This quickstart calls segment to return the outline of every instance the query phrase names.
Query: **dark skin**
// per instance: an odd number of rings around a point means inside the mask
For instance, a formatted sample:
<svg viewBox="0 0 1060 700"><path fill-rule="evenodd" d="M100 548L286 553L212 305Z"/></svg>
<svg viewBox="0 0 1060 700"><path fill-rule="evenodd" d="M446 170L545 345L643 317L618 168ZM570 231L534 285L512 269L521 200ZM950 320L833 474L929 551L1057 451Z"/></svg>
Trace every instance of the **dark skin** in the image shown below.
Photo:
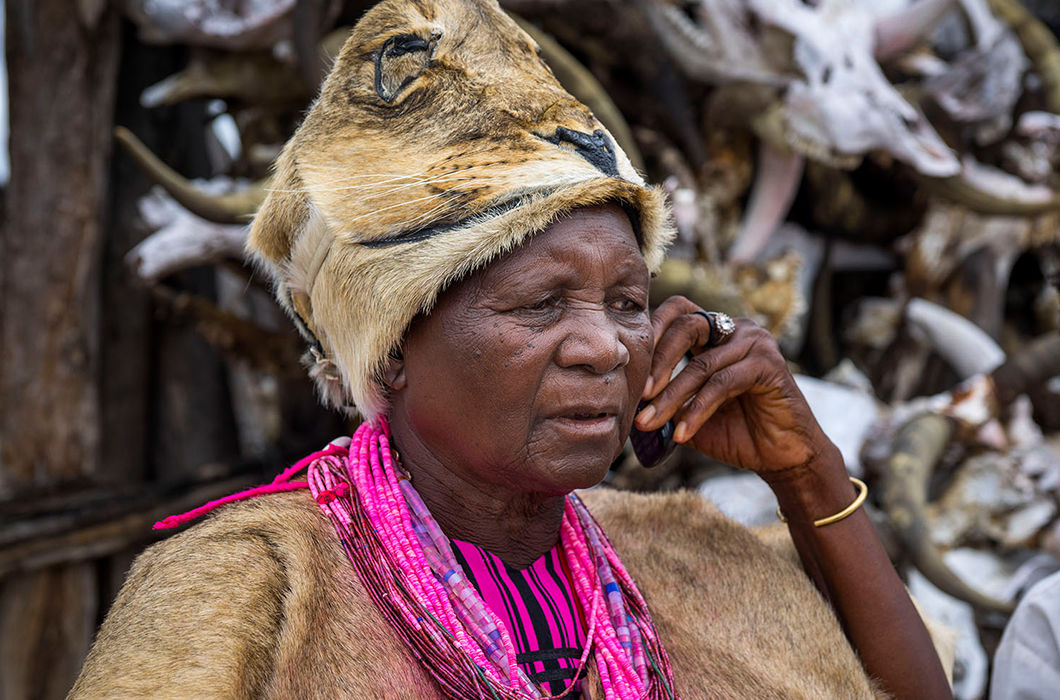
<svg viewBox="0 0 1060 700"><path fill-rule="evenodd" d="M565 494L600 482L622 447L635 418L640 429L655 430L672 418L678 427L675 438L714 458L759 474L774 490L807 573L831 603L866 668L896 698L950 698L951 693L929 637L863 509L834 524L815 528L813 521L844 509L855 497L839 451L824 434L799 391L772 336L748 320L739 320L734 334L718 347L707 347L710 326L688 299L672 297L651 314L647 306L649 275L626 215L616 205L576 210L510 253L447 289L429 315L416 319L406 336L401 359L392 361L386 379L391 391L390 425L404 465L441 528L450 536L480 545L515 567L526 567L557 543ZM672 381L670 373L687 351L694 357ZM638 417L633 414L640 398L651 401Z"/></svg>

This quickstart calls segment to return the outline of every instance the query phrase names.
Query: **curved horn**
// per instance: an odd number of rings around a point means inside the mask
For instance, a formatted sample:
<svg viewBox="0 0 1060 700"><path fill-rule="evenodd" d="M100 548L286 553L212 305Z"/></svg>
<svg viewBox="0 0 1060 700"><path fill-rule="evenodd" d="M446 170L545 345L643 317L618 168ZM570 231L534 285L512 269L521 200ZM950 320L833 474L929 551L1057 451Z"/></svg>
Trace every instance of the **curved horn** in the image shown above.
<svg viewBox="0 0 1060 700"><path fill-rule="evenodd" d="M1054 377L1060 376L1060 334L1052 333L1040 337L1030 342L991 373L998 400L1001 406L1007 406L1021 394L1032 392L1034 388Z"/></svg>
<svg viewBox="0 0 1060 700"><path fill-rule="evenodd" d="M925 413L907 422L896 435L892 455L888 461L883 477L882 503L906 552L914 564L929 581L945 593L983 609L1011 613L1015 604L994 599L972 588L962 580L945 564L939 551L930 541L925 510L927 502L927 487L932 472L947 446L954 431L954 426L951 420L937 414Z"/></svg>
<svg viewBox="0 0 1060 700"><path fill-rule="evenodd" d="M909 301L905 312L907 320L925 335L928 343L957 373L962 380L978 374L991 372L1003 364L1006 356L1002 348L991 336L970 320L947 308L921 298L914 298Z"/></svg>
<svg viewBox="0 0 1060 700"><path fill-rule="evenodd" d="M1000 19L1010 26L1042 81L1047 111L1060 114L1060 43L1050 29L1027 10L1019 0L987 0L992 9Z"/></svg>
<svg viewBox="0 0 1060 700"><path fill-rule="evenodd" d="M1060 192L1043 185L1029 185L1020 178L967 157L962 160L962 172L949 178L932 178L914 174L928 193L964 206L977 213L1006 216L1032 216L1060 209Z"/></svg>
<svg viewBox="0 0 1060 700"><path fill-rule="evenodd" d="M223 224L245 224L251 219L265 197L269 178L263 179L236 193L225 195L209 195L198 189L188 180L164 163L153 153L129 129L119 126L114 129L115 137L142 170L154 181L161 186L179 203L193 213L207 220Z"/></svg>
<svg viewBox="0 0 1060 700"><path fill-rule="evenodd" d="M631 130L620 111L595 76L549 34L519 16L509 13L517 24L536 41L540 48L542 57L552 70L560 84L576 98L585 104L608 129L639 172L644 171L644 162L635 141Z"/></svg>
<svg viewBox="0 0 1060 700"><path fill-rule="evenodd" d="M753 185L736 240L728 250L728 262L735 265L753 262L786 218L797 193L804 169L805 157L796 151L775 146L767 139L761 139L759 146Z"/></svg>

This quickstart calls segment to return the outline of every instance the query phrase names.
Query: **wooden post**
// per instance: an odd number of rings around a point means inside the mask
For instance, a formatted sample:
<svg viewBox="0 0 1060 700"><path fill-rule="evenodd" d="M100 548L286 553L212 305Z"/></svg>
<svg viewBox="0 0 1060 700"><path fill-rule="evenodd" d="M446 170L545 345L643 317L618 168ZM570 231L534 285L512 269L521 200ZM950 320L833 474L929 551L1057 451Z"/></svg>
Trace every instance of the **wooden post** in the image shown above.
<svg viewBox="0 0 1060 700"><path fill-rule="evenodd" d="M102 221L111 148L111 131L118 52L118 19L110 10L90 25L78 20L66 0L11 0L7 1L6 46L9 81L11 178L6 193L6 215L0 235L0 497L75 480L96 471L99 436L98 400L100 264L103 236Z"/></svg>
<svg viewBox="0 0 1060 700"><path fill-rule="evenodd" d="M0 228L0 498L19 497L72 485L97 472L99 447L100 266L118 55L118 17L102 2L71 3L66 0L6 0L6 54L9 85L11 178L5 194L4 219ZM84 563L58 566L0 581L0 696L11 698L62 698L73 683L100 614L96 565Z"/></svg>

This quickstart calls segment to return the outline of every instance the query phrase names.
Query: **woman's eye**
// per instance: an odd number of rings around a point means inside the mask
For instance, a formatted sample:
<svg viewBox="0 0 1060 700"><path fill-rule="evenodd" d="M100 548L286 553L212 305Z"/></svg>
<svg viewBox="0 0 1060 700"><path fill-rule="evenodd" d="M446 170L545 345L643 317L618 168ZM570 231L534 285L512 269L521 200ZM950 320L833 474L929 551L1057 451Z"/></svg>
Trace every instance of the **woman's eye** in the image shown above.
<svg viewBox="0 0 1060 700"><path fill-rule="evenodd" d="M543 311L552 308L555 304L555 299L549 297L526 305L522 308L532 311Z"/></svg>
<svg viewBox="0 0 1060 700"><path fill-rule="evenodd" d="M616 301L615 306L619 311L627 313L639 313L645 309L643 303L638 300L631 298L624 298Z"/></svg>

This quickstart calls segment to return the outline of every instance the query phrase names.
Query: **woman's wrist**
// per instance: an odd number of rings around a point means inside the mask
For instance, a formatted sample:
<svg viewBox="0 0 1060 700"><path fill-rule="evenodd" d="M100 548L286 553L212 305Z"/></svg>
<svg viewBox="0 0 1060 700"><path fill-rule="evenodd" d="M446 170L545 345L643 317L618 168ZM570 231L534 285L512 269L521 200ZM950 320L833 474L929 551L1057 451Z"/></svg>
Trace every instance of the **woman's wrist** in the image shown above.
<svg viewBox="0 0 1060 700"><path fill-rule="evenodd" d="M802 465L762 475L771 488L786 519L793 524L809 524L839 512L848 507L856 497L859 491L851 484L841 453L834 445L829 444L828 448L817 454L813 459Z"/></svg>

